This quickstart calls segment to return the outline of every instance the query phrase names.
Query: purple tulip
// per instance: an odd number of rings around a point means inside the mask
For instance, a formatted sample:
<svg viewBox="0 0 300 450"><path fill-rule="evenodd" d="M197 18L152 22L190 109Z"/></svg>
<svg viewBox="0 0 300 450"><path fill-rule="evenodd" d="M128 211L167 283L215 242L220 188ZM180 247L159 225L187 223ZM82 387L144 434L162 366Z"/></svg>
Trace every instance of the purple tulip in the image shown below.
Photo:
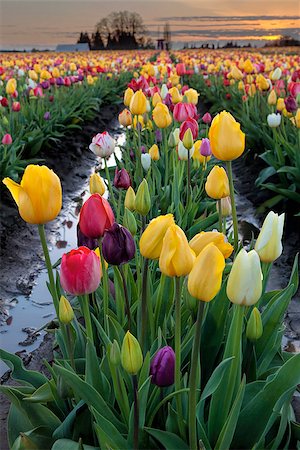
<svg viewBox="0 0 300 450"><path fill-rule="evenodd" d="M58 77L57 79L56 77L56 84L57 86L61 86L64 85L64 81L62 77Z"/></svg>
<svg viewBox="0 0 300 450"><path fill-rule="evenodd" d="M160 129L156 129L158 130L155 130L155 137L156 143L161 143L162 141L162 133Z"/></svg>
<svg viewBox="0 0 300 450"><path fill-rule="evenodd" d="M123 168L120 170L116 169L114 179L114 186L118 189L128 189L131 184L130 176L129 175L125 168Z"/></svg>
<svg viewBox="0 0 300 450"><path fill-rule="evenodd" d="M90 249L91 250L95 250L98 246L98 240L96 239L90 238L83 234L81 230L80 231L79 223L77 226L77 243L78 247L83 246L84 246Z"/></svg>
<svg viewBox="0 0 300 450"><path fill-rule="evenodd" d="M201 143L200 150L200 154L205 157L207 157L211 155L212 153L209 139L208 138L204 138Z"/></svg>
<svg viewBox="0 0 300 450"><path fill-rule="evenodd" d="M136 248L134 240L131 234L128 229L116 223L114 223L110 229L106 231L103 238L102 245L103 256L106 261L110 264L115 265L119 265L124 264L131 260L134 257Z"/></svg>
<svg viewBox="0 0 300 450"><path fill-rule="evenodd" d="M43 117L44 119L45 120L47 121L50 120L51 116L51 114L48 110L47 113L46 111Z"/></svg>
<svg viewBox="0 0 300 450"><path fill-rule="evenodd" d="M129 156L130 154L130 159L134 161L135 159L135 154L133 150L130 150Z"/></svg>
<svg viewBox="0 0 300 450"><path fill-rule="evenodd" d="M284 99L285 106L287 111L291 113L296 111L298 107L295 98L291 96L288 97Z"/></svg>
<svg viewBox="0 0 300 450"><path fill-rule="evenodd" d="M41 86L43 89L47 89L50 88L50 84L49 81L43 81L42 83L41 81Z"/></svg>
<svg viewBox="0 0 300 450"><path fill-rule="evenodd" d="M172 98L170 93L168 93L165 98L163 102L163 103L169 107L172 105Z"/></svg>
<svg viewBox="0 0 300 450"><path fill-rule="evenodd" d="M141 153L144 154L146 153L146 148L143 144L140 148Z"/></svg>
<svg viewBox="0 0 300 450"><path fill-rule="evenodd" d="M165 346L158 351L153 358L151 362L150 369L150 375L152 375L152 382L160 387L166 387L172 385L174 382L175 358L175 354L173 350L170 346Z"/></svg>

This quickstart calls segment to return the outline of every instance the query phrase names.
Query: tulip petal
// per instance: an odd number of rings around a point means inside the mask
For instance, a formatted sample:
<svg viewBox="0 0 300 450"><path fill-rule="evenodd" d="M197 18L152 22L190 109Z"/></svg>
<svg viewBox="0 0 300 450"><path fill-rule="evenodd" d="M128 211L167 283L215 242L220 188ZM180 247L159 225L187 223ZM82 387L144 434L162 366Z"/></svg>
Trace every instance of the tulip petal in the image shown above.
<svg viewBox="0 0 300 450"><path fill-rule="evenodd" d="M20 184L17 183L8 177L3 179L3 182L9 190L10 191L13 198L17 205L19 206L19 195L21 188Z"/></svg>

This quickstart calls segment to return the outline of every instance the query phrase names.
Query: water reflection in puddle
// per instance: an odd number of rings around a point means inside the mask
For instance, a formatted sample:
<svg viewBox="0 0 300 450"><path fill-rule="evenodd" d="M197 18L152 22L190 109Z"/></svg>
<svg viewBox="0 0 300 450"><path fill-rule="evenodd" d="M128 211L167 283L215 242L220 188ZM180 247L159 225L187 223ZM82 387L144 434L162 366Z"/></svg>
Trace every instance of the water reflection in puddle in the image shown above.
<svg viewBox="0 0 300 450"><path fill-rule="evenodd" d="M29 296L19 295L9 305L9 316L0 328L0 347L11 353L28 351L31 352L39 346L45 333L43 330L35 332L55 318L54 309L51 296L46 286L48 279L47 270L43 269L37 275L34 286ZM80 209L84 201L88 198L89 194L87 182L80 187L80 189L68 203L64 204L64 209L54 224L54 228L57 229L50 237L52 243L49 246L52 265L61 258L63 254L77 247L77 234L76 230ZM117 143L115 153L117 159L121 159L121 147L125 142L125 133L119 133L114 135ZM7 365L0 360L0 377L7 369ZM114 154L108 161L108 167L115 166L116 162ZM94 167L87 167L88 176L94 171Z"/></svg>

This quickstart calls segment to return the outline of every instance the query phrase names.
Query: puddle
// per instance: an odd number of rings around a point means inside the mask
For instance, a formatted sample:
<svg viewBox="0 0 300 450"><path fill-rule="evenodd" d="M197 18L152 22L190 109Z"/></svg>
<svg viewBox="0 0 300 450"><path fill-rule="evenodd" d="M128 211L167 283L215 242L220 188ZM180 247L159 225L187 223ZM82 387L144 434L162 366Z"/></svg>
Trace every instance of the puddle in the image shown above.
<svg viewBox="0 0 300 450"><path fill-rule="evenodd" d="M6 307L8 310L8 318L0 325L0 347L5 350L12 353L21 352L30 352L39 347L45 333L43 330L37 332L55 317L54 309L51 296L46 286L48 279L47 270L44 268L38 272L30 296L20 295L16 296ZM76 230L79 212L82 204L89 196L88 185L88 181L84 182L78 191L74 192L71 197L64 201L64 208L60 215L53 223L53 231L48 239L48 244L52 265L61 258L63 254L77 247L77 234ZM117 143L115 152L116 158L121 159L121 151L120 147L125 143L125 134L119 131L111 134L115 138ZM7 365L0 360L0 377L8 370ZM115 166L115 157L113 154L108 161L108 166ZM88 180L90 175L94 170L94 165L87 168Z"/></svg>

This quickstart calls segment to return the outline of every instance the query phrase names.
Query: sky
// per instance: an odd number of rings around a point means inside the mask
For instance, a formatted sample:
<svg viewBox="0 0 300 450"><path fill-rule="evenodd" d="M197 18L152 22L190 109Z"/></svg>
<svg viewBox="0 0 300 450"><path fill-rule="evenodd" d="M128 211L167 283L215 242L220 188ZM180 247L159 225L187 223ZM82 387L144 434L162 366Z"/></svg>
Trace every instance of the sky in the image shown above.
<svg viewBox="0 0 300 450"><path fill-rule="evenodd" d="M167 20L170 24L173 48L182 47L186 42L190 45L204 43L224 43L228 41L237 41L242 44L249 42L259 46L270 40L275 39L282 35L289 35L298 38L300 21L300 0L184 0L180 1L168 0L128 0L108 1L96 0L92 1L64 0L0 0L0 49L20 49L43 48L54 49L57 44L75 43L81 31L93 32L98 21L113 11L125 10L134 11L140 13L151 37L155 40Z"/></svg>

